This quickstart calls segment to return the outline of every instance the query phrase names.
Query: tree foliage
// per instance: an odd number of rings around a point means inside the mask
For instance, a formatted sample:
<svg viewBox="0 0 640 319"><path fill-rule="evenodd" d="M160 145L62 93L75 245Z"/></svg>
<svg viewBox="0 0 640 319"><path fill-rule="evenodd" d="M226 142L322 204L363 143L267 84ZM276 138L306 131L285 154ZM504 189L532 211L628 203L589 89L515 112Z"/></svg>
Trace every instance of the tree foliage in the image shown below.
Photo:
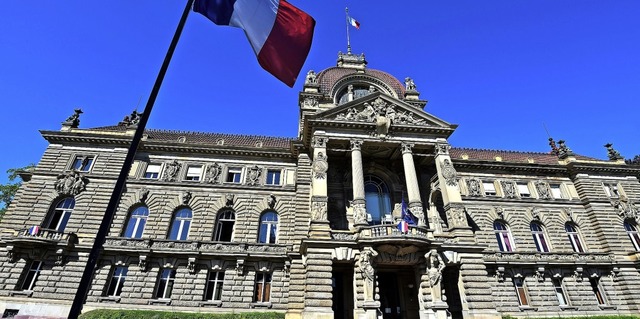
<svg viewBox="0 0 640 319"><path fill-rule="evenodd" d="M0 220L11 203L23 180L18 179L20 172L28 171L35 167L34 163L21 168L15 168L7 170L8 178L9 182L5 184L0 184Z"/></svg>

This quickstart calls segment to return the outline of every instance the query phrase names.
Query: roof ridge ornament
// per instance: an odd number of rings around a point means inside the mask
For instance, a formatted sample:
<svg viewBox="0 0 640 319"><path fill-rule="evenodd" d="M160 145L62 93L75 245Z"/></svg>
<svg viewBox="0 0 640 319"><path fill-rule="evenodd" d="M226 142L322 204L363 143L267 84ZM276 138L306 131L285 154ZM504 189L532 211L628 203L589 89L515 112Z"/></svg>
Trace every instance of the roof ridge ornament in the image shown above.
<svg viewBox="0 0 640 319"><path fill-rule="evenodd" d="M63 130L68 130L74 128L78 128L80 121L79 116L84 112L79 108L78 108L74 110L74 114L73 114L67 118L63 123L62 121Z"/></svg>
<svg viewBox="0 0 640 319"><path fill-rule="evenodd" d="M366 69L367 63L364 53L359 54L346 53L342 53L340 50L338 53L337 66L343 68L347 68L356 69L362 72Z"/></svg>

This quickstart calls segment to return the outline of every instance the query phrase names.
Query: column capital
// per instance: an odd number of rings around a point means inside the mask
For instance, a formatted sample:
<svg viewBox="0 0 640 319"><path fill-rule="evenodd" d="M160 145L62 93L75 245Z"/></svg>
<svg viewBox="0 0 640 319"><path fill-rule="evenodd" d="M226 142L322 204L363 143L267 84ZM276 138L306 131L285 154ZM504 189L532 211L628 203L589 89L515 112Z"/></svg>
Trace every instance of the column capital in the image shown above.
<svg viewBox="0 0 640 319"><path fill-rule="evenodd" d="M317 136L313 136L312 141L313 147L316 148L326 148L326 143L328 142L328 138L327 137Z"/></svg>
<svg viewBox="0 0 640 319"><path fill-rule="evenodd" d="M401 145L402 154L408 154L406 153L412 154L412 149L415 144L406 142L402 142Z"/></svg>
<svg viewBox="0 0 640 319"><path fill-rule="evenodd" d="M352 139L354 140L350 140L351 149L354 150L361 150L361 147L363 143L363 141L358 139Z"/></svg>
<svg viewBox="0 0 640 319"><path fill-rule="evenodd" d="M434 153L436 155L449 155L449 151L451 147L449 144L443 143L437 143L435 144Z"/></svg>

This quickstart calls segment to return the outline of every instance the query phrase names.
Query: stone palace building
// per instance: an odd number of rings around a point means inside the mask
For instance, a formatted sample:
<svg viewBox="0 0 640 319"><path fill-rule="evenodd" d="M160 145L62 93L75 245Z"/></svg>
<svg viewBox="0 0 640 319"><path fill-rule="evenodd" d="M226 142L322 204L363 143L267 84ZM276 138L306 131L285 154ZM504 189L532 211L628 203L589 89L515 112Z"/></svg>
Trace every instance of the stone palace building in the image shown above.
<svg viewBox="0 0 640 319"><path fill-rule="evenodd" d="M573 154L564 142L550 140L551 150L547 153L457 148L447 142L457 126L424 111L426 104L409 77L402 82L385 72L368 68L364 56L340 53L335 67L307 75L300 97L299 137L289 138L146 129L94 274L84 309L113 308L206 312L279 311L291 319L420 319L525 317L624 314L640 313L640 234L638 230L640 190L640 166L628 165L609 144L607 161ZM57 131L41 131L49 145L37 167L22 174L24 182L0 225L0 310L4 317L66 317L93 242L138 120L136 112L114 127L79 128L79 110Z"/></svg>

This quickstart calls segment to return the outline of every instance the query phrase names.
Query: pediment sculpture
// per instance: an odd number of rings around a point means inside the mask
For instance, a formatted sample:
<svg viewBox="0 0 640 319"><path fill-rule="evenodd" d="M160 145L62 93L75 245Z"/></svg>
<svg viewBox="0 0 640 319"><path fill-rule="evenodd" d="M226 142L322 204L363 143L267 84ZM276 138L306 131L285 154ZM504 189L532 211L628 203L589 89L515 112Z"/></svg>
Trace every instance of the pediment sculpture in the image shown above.
<svg viewBox="0 0 640 319"><path fill-rule="evenodd" d="M71 173L58 175L57 180L54 185L55 190L62 195L69 195L74 196L79 194L84 191L88 182L89 182L87 178L82 176L77 172L69 172Z"/></svg>
<svg viewBox="0 0 640 319"><path fill-rule="evenodd" d="M366 102L361 105L354 106L336 115L334 119L339 120L344 120L357 122L376 123L381 123L388 128L392 124L423 125L427 124L425 120L420 118L414 118L414 112L396 110L395 106L387 103L382 98L378 98L371 103Z"/></svg>

